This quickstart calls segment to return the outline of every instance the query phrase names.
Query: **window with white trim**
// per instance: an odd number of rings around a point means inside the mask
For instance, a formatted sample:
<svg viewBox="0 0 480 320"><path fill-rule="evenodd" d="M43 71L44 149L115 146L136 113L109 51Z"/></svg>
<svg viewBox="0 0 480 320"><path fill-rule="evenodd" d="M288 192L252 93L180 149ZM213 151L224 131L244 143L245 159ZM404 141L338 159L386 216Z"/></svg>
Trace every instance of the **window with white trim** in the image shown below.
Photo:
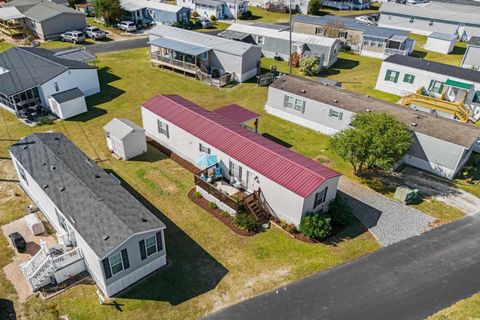
<svg viewBox="0 0 480 320"><path fill-rule="evenodd" d="M158 132L164 135L168 138L169 138L169 129L168 124L163 122L159 120L157 120L158 128Z"/></svg>
<svg viewBox="0 0 480 320"><path fill-rule="evenodd" d="M284 97L284 107L287 108L292 109L294 108L294 104L295 100L293 97L286 95Z"/></svg>
<svg viewBox="0 0 480 320"><path fill-rule="evenodd" d="M123 262L121 254L121 252L118 253L110 257L109 258L110 267L113 275L124 270Z"/></svg>
<svg viewBox="0 0 480 320"><path fill-rule="evenodd" d="M305 107L305 101L300 99L295 99L295 103L294 108L295 110L301 113L304 113Z"/></svg>
<svg viewBox="0 0 480 320"><path fill-rule="evenodd" d="M156 235L154 235L150 237L145 239L145 248L147 256L153 255L154 254L158 251L157 248L157 242Z"/></svg>
<svg viewBox="0 0 480 320"><path fill-rule="evenodd" d="M320 205L324 203L325 203L327 194L328 192L328 187L327 187L321 191L316 193L315 196L314 204L313 209L317 208Z"/></svg>
<svg viewBox="0 0 480 320"><path fill-rule="evenodd" d="M18 164L18 162L16 163L19 174L23 181L28 185L28 183L24 169Z"/></svg>
<svg viewBox="0 0 480 320"><path fill-rule="evenodd" d="M54 82L54 87L56 92L59 92L59 87L58 82Z"/></svg>
<svg viewBox="0 0 480 320"><path fill-rule="evenodd" d="M206 146L201 143L199 143L199 151L205 153L209 154L211 153L211 149L210 148Z"/></svg>
<svg viewBox="0 0 480 320"><path fill-rule="evenodd" d="M329 117L334 118L338 118L336 119L342 120L343 116L343 112L338 111L336 110L330 109L329 112Z"/></svg>

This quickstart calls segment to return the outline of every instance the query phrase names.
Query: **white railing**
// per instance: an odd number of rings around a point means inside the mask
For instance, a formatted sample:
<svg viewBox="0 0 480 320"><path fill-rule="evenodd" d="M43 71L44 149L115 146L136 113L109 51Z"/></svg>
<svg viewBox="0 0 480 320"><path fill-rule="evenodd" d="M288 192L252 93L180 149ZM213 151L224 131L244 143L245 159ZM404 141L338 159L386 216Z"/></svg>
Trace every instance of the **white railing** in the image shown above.
<svg viewBox="0 0 480 320"><path fill-rule="evenodd" d="M55 270L57 270L64 267L69 265L83 258L80 250L78 247L61 255L53 258L52 259L53 264L55 268Z"/></svg>
<svg viewBox="0 0 480 320"><path fill-rule="evenodd" d="M54 270L54 267L52 261L49 256L36 270L35 270L31 276L26 279L30 282L30 283L33 290L36 290L45 285L50 281L46 282L46 281L51 275Z"/></svg>
<svg viewBox="0 0 480 320"><path fill-rule="evenodd" d="M23 273L27 278L31 276L34 271L42 264L49 255L49 250L46 241L42 240L40 243L40 249L33 258L28 261L27 263L20 267Z"/></svg>
<svg viewBox="0 0 480 320"><path fill-rule="evenodd" d="M66 246L68 246L72 243L71 242L69 235L65 232L60 232L62 233L57 233L56 235L58 242Z"/></svg>
<svg viewBox="0 0 480 320"><path fill-rule="evenodd" d="M404 55L404 56L408 55L408 54L407 50L396 49L390 48L385 48L384 53L384 55L388 56L395 55Z"/></svg>

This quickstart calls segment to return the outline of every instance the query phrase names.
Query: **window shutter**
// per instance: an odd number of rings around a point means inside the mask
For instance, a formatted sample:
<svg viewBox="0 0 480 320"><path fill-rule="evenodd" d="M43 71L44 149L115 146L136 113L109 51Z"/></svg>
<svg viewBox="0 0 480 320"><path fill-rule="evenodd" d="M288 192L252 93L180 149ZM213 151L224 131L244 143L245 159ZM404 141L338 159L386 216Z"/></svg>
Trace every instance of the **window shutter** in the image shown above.
<svg viewBox="0 0 480 320"><path fill-rule="evenodd" d="M239 171L238 169L239 174L238 179L241 180L242 178L242 168L243 167L239 166Z"/></svg>
<svg viewBox="0 0 480 320"><path fill-rule="evenodd" d="M168 139L169 137L169 127L167 123L166 125L166 135Z"/></svg>
<svg viewBox="0 0 480 320"><path fill-rule="evenodd" d="M433 87L434 81L435 80L431 80L429 86L428 91L431 91Z"/></svg>
<svg viewBox="0 0 480 320"><path fill-rule="evenodd" d="M199 151L202 152L202 145L203 144L199 143Z"/></svg>
<svg viewBox="0 0 480 320"><path fill-rule="evenodd" d="M324 203L326 200L328 189L328 187L326 187L324 191L322 203Z"/></svg>
<svg viewBox="0 0 480 320"><path fill-rule="evenodd" d="M339 115L338 119L341 120L342 120L343 116L343 112L340 112Z"/></svg>
<svg viewBox="0 0 480 320"><path fill-rule="evenodd" d="M284 105L283 103L284 108L287 108L287 99L288 99L287 95L284 95Z"/></svg>
<svg viewBox="0 0 480 320"><path fill-rule="evenodd" d="M304 113L305 111L306 101L303 101L301 113Z"/></svg>
<svg viewBox="0 0 480 320"><path fill-rule="evenodd" d="M332 117L332 109L329 109L329 117Z"/></svg>
<svg viewBox="0 0 480 320"><path fill-rule="evenodd" d="M411 75L410 80L410 84L412 84L414 82L415 76L413 75Z"/></svg>
<svg viewBox="0 0 480 320"><path fill-rule="evenodd" d="M445 83L441 83L441 85L440 85L438 93L442 93L443 92L444 84Z"/></svg>
<svg viewBox="0 0 480 320"><path fill-rule="evenodd" d="M102 262L106 278L107 279L111 278L112 276L112 275L108 258L106 258L102 260Z"/></svg>
<svg viewBox="0 0 480 320"><path fill-rule="evenodd" d="M385 80L387 80L388 81L390 77L392 71L387 69L386 76L385 75Z"/></svg>
<svg viewBox="0 0 480 320"><path fill-rule="evenodd" d="M157 247L157 251L159 251L163 250L162 236L162 232L157 232L156 235Z"/></svg>
<svg viewBox="0 0 480 320"><path fill-rule="evenodd" d="M147 258L145 246L145 242L146 241L143 240L139 241L139 243L141 256L141 260L145 260Z"/></svg>
<svg viewBox="0 0 480 320"><path fill-rule="evenodd" d="M231 177L232 173L232 162L230 159L229 164L229 174Z"/></svg>
<svg viewBox="0 0 480 320"><path fill-rule="evenodd" d="M394 80L394 83L397 83L398 81L399 76L399 72L396 72Z"/></svg>
<svg viewBox="0 0 480 320"><path fill-rule="evenodd" d="M318 200L320 193L316 193L315 196L314 204L314 208L317 207L318 201Z"/></svg>
<svg viewBox="0 0 480 320"><path fill-rule="evenodd" d="M129 262L128 255L126 247L125 249L122 249L121 252L122 258L124 269L128 269L129 267Z"/></svg>

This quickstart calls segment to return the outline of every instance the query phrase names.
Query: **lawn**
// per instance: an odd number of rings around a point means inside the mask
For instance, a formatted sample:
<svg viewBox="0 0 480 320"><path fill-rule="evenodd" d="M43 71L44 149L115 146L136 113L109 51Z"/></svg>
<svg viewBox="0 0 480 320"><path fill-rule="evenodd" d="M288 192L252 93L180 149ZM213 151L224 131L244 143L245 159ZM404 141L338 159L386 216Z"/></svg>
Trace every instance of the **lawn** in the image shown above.
<svg viewBox="0 0 480 320"><path fill-rule="evenodd" d="M465 320L470 319L472 320L480 318L480 294L476 294L469 298L460 301L450 307L443 310L428 318L427 320Z"/></svg>
<svg viewBox="0 0 480 320"><path fill-rule="evenodd" d="M1 52L10 48L13 47L13 44L7 43L9 42L1 41L0 42L0 52Z"/></svg>
<svg viewBox="0 0 480 320"><path fill-rule="evenodd" d="M252 13L252 15L247 21L258 23L258 22L269 23L282 23L289 22L289 13L271 12L266 10L262 8L254 6L249 6L249 9Z"/></svg>
<svg viewBox="0 0 480 320"><path fill-rule="evenodd" d="M99 305L94 286L80 285L47 302L33 296L23 305L17 304L17 315L30 319L57 319L59 315L68 314L71 319L192 319L295 280L356 258L380 248L373 237L357 223L340 234L335 245L303 243L290 238L275 227L253 237L242 237L235 234L214 218L204 212L187 198L187 192L194 186L191 174L153 148L144 156L134 161L120 161L112 158L107 149L102 127L113 117L125 117L141 124L139 105L157 93L179 93L209 109L236 102L262 114L260 130L288 143L297 151L330 165L343 172L349 172L349 166L324 148L327 137L264 114L263 110L267 89L257 87L254 81L225 89L209 87L195 80L151 67L148 63L148 49L143 49L98 55L97 63L102 85L102 94L87 99L91 111L74 119L40 127L30 128L17 121L14 116L4 111L0 112L0 156L7 157L6 148L13 141L34 131L61 131L92 158L101 159L100 165L113 171L130 185L150 208L168 225L166 235L169 266L133 289L124 296L116 299L117 305ZM4 224L23 214L27 201L17 185L0 181L0 185L17 194L0 205L0 223ZM0 296L15 301L14 289L0 274ZM7 263L12 251L6 248L6 239L0 238L0 267ZM11 166L9 161L3 159L2 168ZM2 175L1 179L13 179Z"/></svg>
<svg viewBox="0 0 480 320"><path fill-rule="evenodd" d="M429 51L424 49L424 45L426 44L427 38L426 36L414 34L410 34L410 37L416 40L414 51L412 55L413 56L424 59L441 63L448 64L460 67L466 48L466 42L459 42L455 45L454 49L451 53L447 55L440 53Z"/></svg>

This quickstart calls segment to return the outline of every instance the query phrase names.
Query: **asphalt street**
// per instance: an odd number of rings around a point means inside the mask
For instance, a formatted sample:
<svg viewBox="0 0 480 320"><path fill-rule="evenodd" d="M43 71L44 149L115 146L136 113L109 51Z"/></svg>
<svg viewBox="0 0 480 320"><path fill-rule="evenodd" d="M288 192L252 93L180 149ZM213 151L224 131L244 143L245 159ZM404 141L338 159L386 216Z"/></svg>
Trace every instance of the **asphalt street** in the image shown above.
<svg viewBox="0 0 480 320"><path fill-rule="evenodd" d="M276 319L387 319L392 320L423 319L456 302L480 291L480 215L467 217L426 233L386 247L374 253L328 271L320 273L222 310L206 318L217 319Z"/></svg>

